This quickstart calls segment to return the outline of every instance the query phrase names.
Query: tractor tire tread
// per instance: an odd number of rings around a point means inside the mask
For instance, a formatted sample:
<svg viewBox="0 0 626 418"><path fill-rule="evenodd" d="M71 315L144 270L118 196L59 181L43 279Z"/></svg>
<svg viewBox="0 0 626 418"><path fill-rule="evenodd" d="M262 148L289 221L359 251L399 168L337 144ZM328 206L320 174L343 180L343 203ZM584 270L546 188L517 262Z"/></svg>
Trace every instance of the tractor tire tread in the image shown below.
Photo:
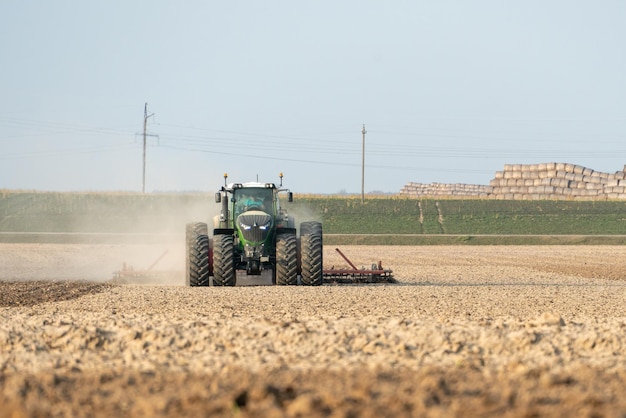
<svg viewBox="0 0 626 418"><path fill-rule="evenodd" d="M213 254L214 264L213 268L214 272L213 281L214 286L236 286L236 273L234 259L234 239L232 235L215 235L213 242Z"/></svg>
<svg viewBox="0 0 626 418"><path fill-rule="evenodd" d="M297 285L297 272L298 268L297 249L297 240L295 234L279 234L276 239L276 262L275 269L276 285Z"/></svg>
<svg viewBox="0 0 626 418"><path fill-rule="evenodd" d="M210 277L210 263L209 256L210 242L208 236L207 223L197 222L186 225L186 247L187 251L186 264L186 285L194 287L199 286L208 286Z"/></svg>

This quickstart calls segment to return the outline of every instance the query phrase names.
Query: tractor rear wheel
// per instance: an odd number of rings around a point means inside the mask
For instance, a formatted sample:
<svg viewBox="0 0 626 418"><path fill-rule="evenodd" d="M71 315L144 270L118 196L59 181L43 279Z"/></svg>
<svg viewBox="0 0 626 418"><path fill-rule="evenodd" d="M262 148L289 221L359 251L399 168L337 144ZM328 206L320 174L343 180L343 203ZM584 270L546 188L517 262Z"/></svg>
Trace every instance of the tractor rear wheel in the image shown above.
<svg viewBox="0 0 626 418"><path fill-rule="evenodd" d="M211 270L209 253L210 249L210 242L208 236L207 224L199 222L187 224L186 229L186 286L208 286Z"/></svg>
<svg viewBox="0 0 626 418"><path fill-rule="evenodd" d="M236 275L234 259L234 239L232 235L215 235L213 241L213 268L214 272L213 281L213 286L236 286Z"/></svg>
<svg viewBox="0 0 626 418"><path fill-rule="evenodd" d="M295 234L284 233L276 236L276 253L275 278L276 285L297 285L297 271L298 263L297 256L297 242Z"/></svg>
<svg viewBox="0 0 626 418"><path fill-rule="evenodd" d="M302 223L300 228L301 264L301 280L303 285L318 286L323 283L323 242L322 227L321 223L311 221Z"/></svg>
<svg viewBox="0 0 626 418"><path fill-rule="evenodd" d="M302 222L300 225L300 234L301 236L305 235L309 235L313 234L317 235L322 236L322 225L320 222L314 221L305 221L307 222Z"/></svg>

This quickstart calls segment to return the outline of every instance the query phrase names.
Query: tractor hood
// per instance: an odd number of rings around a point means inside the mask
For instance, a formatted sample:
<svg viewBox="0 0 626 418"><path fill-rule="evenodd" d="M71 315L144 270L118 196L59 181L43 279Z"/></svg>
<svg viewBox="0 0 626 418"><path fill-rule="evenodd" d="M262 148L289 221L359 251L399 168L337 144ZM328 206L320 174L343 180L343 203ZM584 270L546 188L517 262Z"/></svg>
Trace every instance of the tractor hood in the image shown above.
<svg viewBox="0 0 626 418"><path fill-rule="evenodd" d="M254 244L263 243L272 231L273 224L273 220L272 216L265 212L256 210L253 210L244 212L237 217L237 226L240 231L242 238L249 243Z"/></svg>

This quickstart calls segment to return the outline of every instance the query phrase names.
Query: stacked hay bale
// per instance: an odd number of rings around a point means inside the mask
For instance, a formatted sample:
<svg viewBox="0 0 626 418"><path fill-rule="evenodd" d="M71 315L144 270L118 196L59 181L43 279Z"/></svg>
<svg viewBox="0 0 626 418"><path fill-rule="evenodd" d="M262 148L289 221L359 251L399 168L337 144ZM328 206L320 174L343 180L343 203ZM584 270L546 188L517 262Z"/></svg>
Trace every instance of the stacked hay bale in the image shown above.
<svg viewBox="0 0 626 418"><path fill-rule="evenodd" d="M404 186L399 194L420 197L443 196L455 197L460 196L514 200L525 200L568 199L585 200L626 199L626 165L622 171L611 173L598 172L583 166L566 163L551 162L538 164L506 164L503 171L496 172L495 178L491 180L489 186L465 184L444 184L438 183L424 184L411 182Z"/></svg>
<svg viewBox="0 0 626 418"><path fill-rule="evenodd" d="M410 182L403 187L400 191L400 195L415 196L439 196L462 197L478 197L487 198L492 192L492 187L483 185L465 184L458 183L454 184L436 183L427 184Z"/></svg>
<svg viewBox="0 0 626 418"><path fill-rule="evenodd" d="M566 163L558 163L553 162L537 164L508 164L504 166L504 170L496 172L496 177L489 183L493 188L493 198L500 199L523 199L527 200L558 199L582 199L586 200L603 199L626 199L626 183L624 170L612 174L596 171L583 166Z"/></svg>

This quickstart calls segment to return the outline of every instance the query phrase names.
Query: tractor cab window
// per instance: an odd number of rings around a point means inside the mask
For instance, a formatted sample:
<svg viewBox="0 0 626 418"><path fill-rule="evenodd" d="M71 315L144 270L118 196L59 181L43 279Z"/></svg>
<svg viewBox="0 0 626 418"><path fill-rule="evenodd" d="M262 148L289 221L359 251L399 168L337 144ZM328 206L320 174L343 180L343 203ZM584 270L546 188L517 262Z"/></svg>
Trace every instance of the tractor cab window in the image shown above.
<svg viewBox="0 0 626 418"><path fill-rule="evenodd" d="M235 208L235 216L247 211L254 210L263 211L267 213L272 213L273 209L273 190L266 188L243 188L234 190Z"/></svg>

